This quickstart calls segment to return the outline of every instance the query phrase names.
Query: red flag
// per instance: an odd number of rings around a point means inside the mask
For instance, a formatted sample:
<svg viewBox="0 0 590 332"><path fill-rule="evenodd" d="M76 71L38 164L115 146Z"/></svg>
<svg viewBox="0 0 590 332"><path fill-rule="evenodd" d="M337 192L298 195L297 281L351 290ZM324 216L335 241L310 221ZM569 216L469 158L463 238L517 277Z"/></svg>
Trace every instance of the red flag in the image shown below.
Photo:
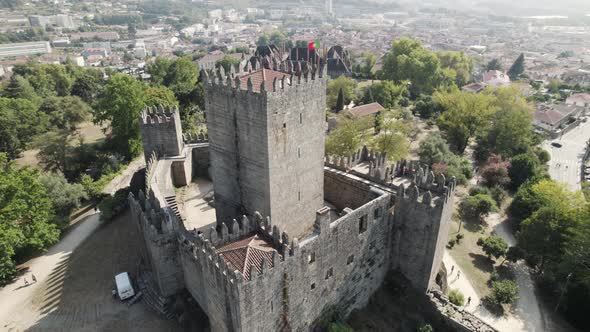
<svg viewBox="0 0 590 332"><path fill-rule="evenodd" d="M308 43L308 50L312 51L315 50L315 43L316 42L312 41Z"/></svg>

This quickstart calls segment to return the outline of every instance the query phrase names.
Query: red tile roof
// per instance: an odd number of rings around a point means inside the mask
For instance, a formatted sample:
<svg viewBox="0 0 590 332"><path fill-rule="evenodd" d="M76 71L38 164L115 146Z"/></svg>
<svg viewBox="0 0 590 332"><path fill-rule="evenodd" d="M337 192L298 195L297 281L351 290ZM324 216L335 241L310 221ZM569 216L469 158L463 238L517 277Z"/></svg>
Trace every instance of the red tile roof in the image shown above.
<svg viewBox="0 0 590 332"><path fill-rule="evenodd" d="M222 256L230 268L232 268L241 272L245 279L250 280L250 274L251 268L256 268L257 272L261 274L262 261L265 259L267 263L267 267L273 267L272 254L276 251L271 244L258 237L258 235L254 235L249 237L226 245L216 250L216 252Z"/></svg>
<svg viewBox="0 0 590 332"><path fill-rule="evenodd" d="M272 91L272 83L275 78L281 79L289 74L281 72L268 69L260 69L240 77L240 88L243 90L247 90L247 82L249 77L252 81L253 87L253 92L260 92L260 87L263 80L265 80L265 89L268 91Z"/></svg>
<svg viewBox="0 0 590 332"><path fill-rule="evenodd" d="M376 102L368 104L359 106L353 108L348 111L351 117L354 118L358 118L379 112L380 111L384 110L383 106Z"/></svg>

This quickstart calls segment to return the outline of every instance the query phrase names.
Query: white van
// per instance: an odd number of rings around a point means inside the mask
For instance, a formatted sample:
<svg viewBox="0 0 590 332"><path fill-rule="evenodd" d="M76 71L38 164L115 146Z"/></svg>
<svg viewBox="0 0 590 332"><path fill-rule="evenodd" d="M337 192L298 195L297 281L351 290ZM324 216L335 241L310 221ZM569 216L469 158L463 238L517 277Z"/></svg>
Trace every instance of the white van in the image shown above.
<svg viewBox="0 0 590 332"><path fill-rule="evenodd" d="M123 272L115 276L115 279L118 295L121 300L124 300L134 296L135 294L132 286L131 281L127 272Z"/></svg>

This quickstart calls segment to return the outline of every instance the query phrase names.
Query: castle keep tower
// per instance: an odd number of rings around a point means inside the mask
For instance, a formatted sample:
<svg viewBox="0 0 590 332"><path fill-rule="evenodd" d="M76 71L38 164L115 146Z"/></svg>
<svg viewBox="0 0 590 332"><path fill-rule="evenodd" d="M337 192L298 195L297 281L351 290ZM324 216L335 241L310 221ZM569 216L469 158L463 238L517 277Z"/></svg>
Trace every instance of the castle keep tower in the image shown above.
<svg viewBox="0 0 590 332"><path fill-rule="evenodd" d="M210 80L206 87L206 110L210 147L211 173L214 185L217 222L226 222L242 214L252 214L256 211L271 218L273 223L296 237L313 227L315 211L323 206L323 175L326 89L324 75L314 71L296 76L282 72L262 68L242 76L230 77L221 72Z"/></svg>

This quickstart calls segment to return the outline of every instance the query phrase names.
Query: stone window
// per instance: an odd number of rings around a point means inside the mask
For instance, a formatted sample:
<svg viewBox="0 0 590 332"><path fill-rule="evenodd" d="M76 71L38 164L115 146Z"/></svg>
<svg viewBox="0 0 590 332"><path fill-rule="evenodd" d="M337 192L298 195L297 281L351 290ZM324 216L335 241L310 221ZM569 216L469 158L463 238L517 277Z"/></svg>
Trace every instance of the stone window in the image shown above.
<svg viewBox="0 0 590 332"><path fill-rule="evenodd" d="M315 289L316 286L315 283L312 283L311 286L311 290Z"/></svg>
<svg viewBox="0 0 590 332"><path fill-rule="evenodd" d="M362 233L364 233L367 229L367 215L363 215L359 220L359 234Z"/></svg>
<svg viewBox="0 0 590 332"><path fill-rule="evenodd" d="M287 126L286 123L283 123L283 129L286 129Z"/></svg>
<svg viewBox="0 0 590 332"><path fill-rule="evenodd" d="M311 264L315 262L315 252L313 252L309 254L308 257L308 264Z"/></svg>
<svg viewBox="0 0 590 332"><path fill-rule="evenodd" d="M300 120L300 124L302 124L302 113L298 114L300 115L299 120Z"/></svg>
<svg viewBox="0 0 590 332"><path fill-rule="evenodd" d="M374 220L376 220L380 218L381 216L381 208L376 208L374 211Z"/></svg>
<svg viewBox="0 0 590 332"><path fill-rule="evenodd" d="M298 146L298 158L301 158L301 150Z"/></svg>
<svg viewBox="0 0 590 332"><path fill-rule="evenodd" d="M301 193L299 190L298 195L298 199L300 202L301 198Z"/></svg>
<svg viewBox="0 0 590 332"><path fill-rule="evenodd" d="M332 277L333 275L333 268L331 267L327 270L325 278L326 280Z"/></svg>
<svg viewBox="0 0 590 332"><path fill-rule="evenodd" d="M352 263L353 263L354 259L354 255L352 253L349 257L348 255L347 262L346 264L349 265Z"/></svg>

